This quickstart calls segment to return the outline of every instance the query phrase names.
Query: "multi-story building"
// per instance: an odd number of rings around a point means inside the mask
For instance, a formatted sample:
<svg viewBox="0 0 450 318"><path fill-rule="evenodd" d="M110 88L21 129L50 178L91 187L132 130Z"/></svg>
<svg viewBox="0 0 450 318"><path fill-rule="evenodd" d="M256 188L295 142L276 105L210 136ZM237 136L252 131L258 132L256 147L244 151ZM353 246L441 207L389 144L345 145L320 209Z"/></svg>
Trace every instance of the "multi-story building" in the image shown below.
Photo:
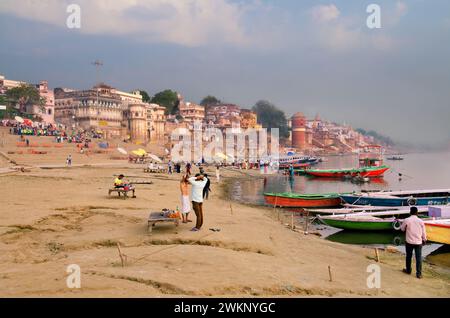
<svg viewBox="0 0 450 318"><path fill-rule="evenodd" d="M219 104L217 105L212 105L207 107L206 112L205 119L206 123L210 126L216 126L220 128L225 128L232 125L232 123L240 122L240 116L241 110L239 106L232 104Z"/></svg>
<svg viewBox="0 0 450 318"><path fill-rule="evenodd" d="M250 110L246 109L241 109L240 116L240 125L242 129L249 129L247 128L253 129L257 129L262 128L260 127L262 126L257 123L257 114L254 112Z"/></svg>
<svg viewBox="0 0 450 318"><path fill-rule="evenodd" d="M43 105L27 105L25 111L27 114L32 115L36 118L40 119L46 123L54 123L54 96L53 91L48 89L48 82L44 80L39 83L40 84L33 85L38 91L41 98L45 100ZM30 85L28 82L12 80L6 79L4 75L0 75L0 94L5 94L7 90L14 88L20 87L22 85Z"/></svg>
<svg viewBox="0 0 450 318"><path fill-rule="evenodd" d="M180 116L182 116L186 122L191 123L195 121L199 121L203 122L205 118L205 107L194 103L189 102L185 102L181 97L179 100L179 112Z"/></svg>
<svg viewBox="0 0 450 318"><path fill-rule="evenodd" d="M143 98L139 91L137 90L130 92L130 93L122 91L115 89L113 89L112 92L119 95L121 99L123 104L132 104L141 103L143 102Z"/></svg>
<svg viewBox="0 0 450 318"><path fill-rule="evenodd" d="M78 91L70 89L59 88L55 89L55 119L56 121L74 129L93 130L101 131L106 138L116 137L125 138L130 137L131 141L138 143L146 143L150 141L156 141L164 138L165 115L165 108L156 104L150 104L142 102L142 97L137 90L131 93L122 92L104 84L95 85L92 89Z"/></svg>
<svg viewBox="0 0 450 318"><path fill-rule="evenodd" d="M122 100L119 94L115 93L113 88L104 84L98 84L91 89L78 91L61 89L55 89L55 121L56 121L74 129L80 129L87 130L94 129L102 131L105 137L118 137L123 136L125 127L124 121Z"/></svg>
<svg viewBox="0 0 450 318"><path fill-rule="evenodd" d="M44 105L33 105L27 106L26 112L29 114L35 115L36 117L40 117L43 122L53 124L54 122L54 92L48 88L48 81L42 81L34 86L39 90L40 97L44 99Z"/></svg>
<svg viewBox="0 0 450 318"><path fill-rule="evenodd" d="M0 75L0 94L4 94L9 89L21 86L21 85L25 85L27 84L26 82L13 80L7 79L6 78L4 75Z"/></svg>
<svg viewBox="0 0 450 318"><path fill-rule="evenodd" d="M161 106L157 104L147 104L147 119L148 139L151 141L158 141L164 139L165 129L166 118L165 111L165 107Z"/></svg>

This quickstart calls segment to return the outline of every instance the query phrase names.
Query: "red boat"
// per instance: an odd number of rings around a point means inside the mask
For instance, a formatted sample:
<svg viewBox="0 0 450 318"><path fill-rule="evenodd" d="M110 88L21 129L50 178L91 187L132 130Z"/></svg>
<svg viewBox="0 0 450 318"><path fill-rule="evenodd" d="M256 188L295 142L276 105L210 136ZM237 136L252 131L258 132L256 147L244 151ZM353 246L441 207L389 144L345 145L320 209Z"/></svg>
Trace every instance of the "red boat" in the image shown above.
<svg viewBox="0 0 450 318"><path fill-rule="evenodd" d="M383 165L382 152L381 146L377 145L368 145L363 148L359 155L359 168L335 169L306 169L305 172L308 175L319 177L335 178L356 177L358 176L363 177L368 177L372 178L377 177L382 177L383 175L389 168L387 165Z"/></svg>
<svg viewBox="0 0 450 318"><path fill-rule="evenodd" d="M282 207L310 208L314 207L316 208L320 207L324 208L329 207L336 207L340 206L342 202L339 194L332 193L328 194L306 194L284 193L264 193L265 200L266 204L273 206Z"/></svg>

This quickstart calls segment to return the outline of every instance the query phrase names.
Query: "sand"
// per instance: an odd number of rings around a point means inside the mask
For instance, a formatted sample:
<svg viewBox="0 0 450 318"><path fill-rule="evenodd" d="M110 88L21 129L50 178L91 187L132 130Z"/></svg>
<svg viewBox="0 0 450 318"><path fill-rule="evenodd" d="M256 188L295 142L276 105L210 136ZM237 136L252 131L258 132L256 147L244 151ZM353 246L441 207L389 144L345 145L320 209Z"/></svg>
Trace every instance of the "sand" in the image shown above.
<svg viewBox="0 0 450 318"><path fill-rule="evenodd" d="M204 203L205 223L200 232L190 232L191 224L157 224L151 235L147 232L147 219L150 212L180 206L179 189L179 175L145 174L141 166L121 160L110 160L112 153L87 156L74 153L74 146L65 145L62 149L50 149L48 155L6 154L19 149L15 145L16 137L8 137L8 141L0 151L20 166L27 166L25 172L15 170L16 166L0 155L0 190L2 194L0 225L0 297L201 297L205 296L234 297L274 296L289 297L309 296L392 297L448 297L450 293L450 276L435 265L424 264L424 278L420 280L402 273L404 258L401 254L380 250L381 289L367 288L367 266L376 263L372 249L330 242L315 236L293 231L277 220L276 212L271 208L238 204L227 199L224 184L232 178L260 177L257 172L242 173L231 169L223 170L221 185L213 179L211 198ZM137 185L136 198L124 200L107 194L114 175L120 173L133 176L141 176L141 180L154 182L150 185ZM71 264L78 264L81 270L81 289L71 289L66 285L67 267ZM74 166L70 168L64 167L64 159L68 152L73 152ZM117 242L128 259L122 268ZM221 232L212 232L209 228L219 228ZM327 267L331 266L332 282ZM208 171L214 176L213 168Z"/></svg>

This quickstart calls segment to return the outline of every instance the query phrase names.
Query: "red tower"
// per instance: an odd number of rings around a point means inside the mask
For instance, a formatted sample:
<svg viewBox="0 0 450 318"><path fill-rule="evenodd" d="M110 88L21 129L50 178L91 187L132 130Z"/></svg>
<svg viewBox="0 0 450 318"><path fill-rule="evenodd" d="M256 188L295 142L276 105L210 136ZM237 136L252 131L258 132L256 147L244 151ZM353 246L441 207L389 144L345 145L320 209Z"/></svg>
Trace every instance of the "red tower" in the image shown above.
<svg viewBox="0 0 450 318"><path fill-rule="evenodd" d="M292 123L292 147L297 149L302 150L306 149L306 120L304 115L300 112L299 112L295 114L294 114L291 119Z"/></svg>

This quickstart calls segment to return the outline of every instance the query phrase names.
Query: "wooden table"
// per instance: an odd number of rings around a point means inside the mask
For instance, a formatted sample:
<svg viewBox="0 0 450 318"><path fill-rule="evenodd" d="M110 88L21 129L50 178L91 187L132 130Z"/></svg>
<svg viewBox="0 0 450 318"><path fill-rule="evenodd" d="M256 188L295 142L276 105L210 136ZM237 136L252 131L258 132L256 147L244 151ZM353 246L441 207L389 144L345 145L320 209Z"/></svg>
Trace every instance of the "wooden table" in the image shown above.
<svg viewBox="0 0 450 318"><path fill-rule="evenodd" d="M152 230L156 223L161 222L170 222L174 223L177 228L179 224L179 218L173 218L165 217L160 214L163 212L151 212L148 219L148 232L152 234Z"/></svg>
<svg viewBox="0 0 450 318"><path fill-rule="evenodd" d="M127 199L128 197L128 192L132 192L133 194L132 198L136 198L135 194L135 190L134 188L127 190L126 190L122 188L112 188L108 190L108 195L111 195L112 192L114 192L118 193L119 198L123 193L123 199Z"/></svg>

